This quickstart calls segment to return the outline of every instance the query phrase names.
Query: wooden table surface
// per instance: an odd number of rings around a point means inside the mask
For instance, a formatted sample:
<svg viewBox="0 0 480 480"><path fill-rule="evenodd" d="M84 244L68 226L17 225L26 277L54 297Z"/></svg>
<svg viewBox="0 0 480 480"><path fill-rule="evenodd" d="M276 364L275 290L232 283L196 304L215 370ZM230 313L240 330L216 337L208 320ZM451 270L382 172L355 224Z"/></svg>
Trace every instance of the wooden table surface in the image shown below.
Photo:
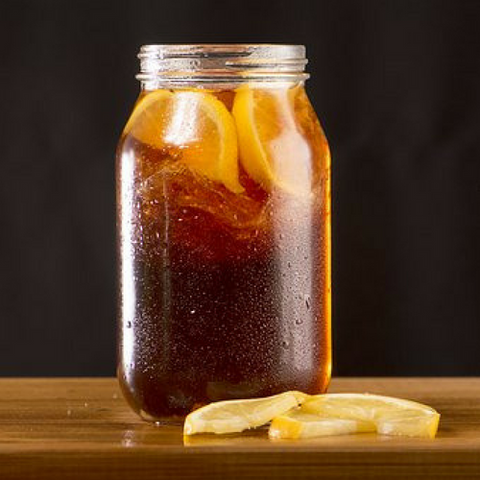
<svg viewBox="0 0 480 480"><path fill-rule="evenodd" d="M438 409L442 415L439 433L436 440L384 437L367 434L296 441L269 441L264 430L241 435L223 436L206 435L183 438L180 427L155 427L140 420L128 408L121 395L115 379L70 379L0 379L0 479L63 479L178 479L187 478L230 479L339 479L354 478L463 479L480 478L480 378L334 379L330 392L367 392L392 395L424 402Z"/></svg>

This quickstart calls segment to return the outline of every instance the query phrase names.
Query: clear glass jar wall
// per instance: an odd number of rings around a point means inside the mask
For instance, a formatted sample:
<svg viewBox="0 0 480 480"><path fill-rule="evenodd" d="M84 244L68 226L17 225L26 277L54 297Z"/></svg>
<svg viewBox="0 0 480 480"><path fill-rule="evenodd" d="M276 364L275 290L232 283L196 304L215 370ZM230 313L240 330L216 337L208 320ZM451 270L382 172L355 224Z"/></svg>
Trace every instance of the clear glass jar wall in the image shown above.
<svg viewBox="0 0 480 480"><path fill-rule="evenodd" d="M305 48L293 45L149 45L140 50L142 90L120 139L117 157L119 285L119 351L118 376L125 395L132 408L148 421L175 422L197 407L215 400L264 396L294 389L314 394L326 391L331 371L330 302L330 158L328 144L304 88Z"/></svg>

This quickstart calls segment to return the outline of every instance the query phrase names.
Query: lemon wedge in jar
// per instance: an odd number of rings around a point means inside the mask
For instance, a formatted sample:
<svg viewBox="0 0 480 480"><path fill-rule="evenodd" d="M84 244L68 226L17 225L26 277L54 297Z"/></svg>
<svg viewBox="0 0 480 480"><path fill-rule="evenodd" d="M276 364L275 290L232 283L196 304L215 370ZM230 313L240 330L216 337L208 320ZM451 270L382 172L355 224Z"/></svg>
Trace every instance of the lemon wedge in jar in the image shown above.
<svg viewBox="0 0 480 480"><path fill-rule="evenodd" d="M186 417L184 427L184 435L191 435L201 433L209 433L224 434L241 432L245 430L261 426L269 422L275 417L282 414L299 405L306 397L304 393L291 391L268 397L254 399L238 400L230 400L212 403L192 412Z"/></svg>
<svg viewBox="0 0 480 480"><path fill-rule="evenodd" d="M239 193L244 190L239 181L239 173L237 153L237 135L234 120L224 104L213 95L207 92L182 90L173 92L168 90L155 90L140 97L124 130L124 135L131 135L140 142L165 152L171 157L183 162L191 169L213 181L221 183L232 192Z"/></svg>
<svg viewBox="0 0 480 480"><path fill-rule="evenodd" d="M437 432L440 417L439 413L430 407L416 402L386 396L363 394L324 394L307 398L300 408L273 419L269 433L269 437L289 439L374 431L380 434L430 438L434 438Z"/></svg>
<svg viewBox="0 0 480 480"><path fill-rule="evenodd" d="M312 162L310 148L308 142L300 132L296 123L293 103L290 93L284 89L268 88L263 89L246 86L238 89L235 96L232 111L237 129L241 164L249 176L266 190L271 191L277 187L296 196L309 196L311 191L312 175Z"/></svg>

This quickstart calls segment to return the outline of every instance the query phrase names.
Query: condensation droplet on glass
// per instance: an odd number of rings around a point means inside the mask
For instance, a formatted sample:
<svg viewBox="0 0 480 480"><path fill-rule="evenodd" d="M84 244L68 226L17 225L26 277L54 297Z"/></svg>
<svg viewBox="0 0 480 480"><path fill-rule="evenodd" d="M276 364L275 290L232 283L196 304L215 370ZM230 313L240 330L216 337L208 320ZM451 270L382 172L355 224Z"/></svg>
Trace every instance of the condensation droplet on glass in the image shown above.
<svg viewBox="0 0 480 480"><path fill-rule="evenodd" d="M305 295L304 300L305 300L305 304L308 311L309 310L311 306L311 299L309 295Z"/></svg>
<svg viewBox="0 0 480 480"><path fill-rule="evenodd" d="M191 315L192 314L195 314L196 310L194 309L190 310Z"/></svg>
<svg viewBox="0 0 480 480"><path fill-rule="evenodd" d="M289 342L287 340L283 340L281 344L282 347L284 348L288 348L289 346Z"/></svg>
<svg viewBox="0 0 480 480"><path fill-rule="evenodd" d="M295 324L297 325L301 325L303 324L303 320L302 318L298 318L295 320Z"/></svg>
<svg viewBox="0 0 480 480"><path fill-rule="evenodd" d="M130 321L129 320L126 324L126 328L131 328L132 326L132 322Z"/></svg>

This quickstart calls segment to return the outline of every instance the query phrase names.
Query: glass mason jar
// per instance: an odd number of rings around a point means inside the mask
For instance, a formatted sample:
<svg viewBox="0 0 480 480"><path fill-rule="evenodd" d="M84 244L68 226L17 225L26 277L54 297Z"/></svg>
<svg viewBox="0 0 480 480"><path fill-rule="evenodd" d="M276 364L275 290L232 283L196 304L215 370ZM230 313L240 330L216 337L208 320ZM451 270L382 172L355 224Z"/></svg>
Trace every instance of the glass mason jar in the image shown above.
<svg viewBox="0 0 480 480"><path fill-rule="evenodd" d="M296 389L311 394L324 392L329 382L331 367L330 309L330 157L327 141L304 89L306 57L303 45L147 45L139 53L141 92L119 142L117 156L119 283L119 381L130 406L147 421L175 422L197 407L216 400L265 396Z"/></svg>

